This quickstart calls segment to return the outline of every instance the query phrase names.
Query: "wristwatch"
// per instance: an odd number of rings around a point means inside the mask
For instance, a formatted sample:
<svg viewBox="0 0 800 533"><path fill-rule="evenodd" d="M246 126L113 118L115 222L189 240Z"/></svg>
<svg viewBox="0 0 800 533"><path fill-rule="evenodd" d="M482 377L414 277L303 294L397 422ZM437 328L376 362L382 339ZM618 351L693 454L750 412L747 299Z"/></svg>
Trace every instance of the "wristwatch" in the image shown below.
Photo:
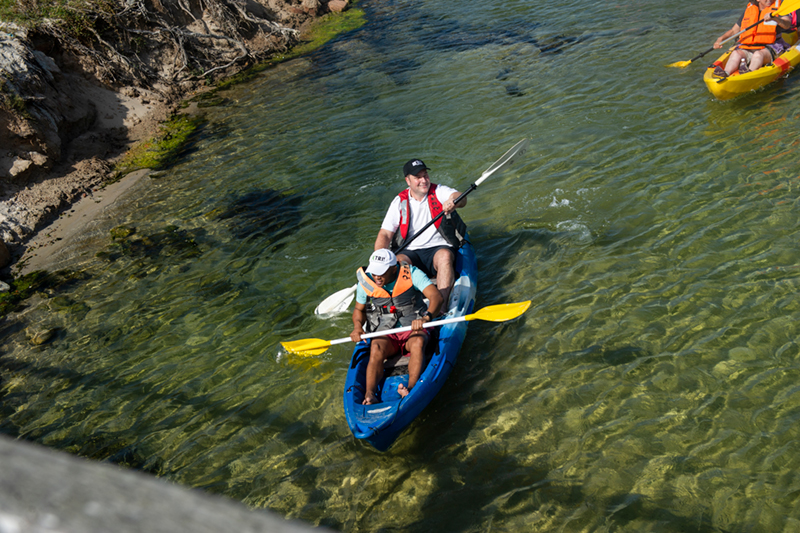
<svg viewBox="0 0 800 533"><path fill-rule="evenodd" d="M434 317L430 311L426 311L425 315L422 316L426 316L432 321Z"/></svg>

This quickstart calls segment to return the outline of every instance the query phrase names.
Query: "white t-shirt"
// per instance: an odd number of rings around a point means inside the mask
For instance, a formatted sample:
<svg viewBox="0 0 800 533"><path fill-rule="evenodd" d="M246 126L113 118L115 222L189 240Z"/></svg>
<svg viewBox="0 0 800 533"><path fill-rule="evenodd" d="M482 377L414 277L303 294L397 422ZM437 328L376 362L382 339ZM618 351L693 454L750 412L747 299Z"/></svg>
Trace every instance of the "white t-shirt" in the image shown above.
<svg viewBox="0 0 800 533"><path fill-rule="evenodd" d="M426 196L421 202L414 199L409 192L409 200L410 220L408 237L412 236L433 219ZM448 242L441 236L435 225L431 225L423 234L415 238L406 249L411 250L423 249L440 246L449 246ZM394 235L400 225L400 199L397 195L392 202L382 223L381 228L389 231ZM444 185L437 185L435 193L440 203L444 204L456 190Z"/></svg>

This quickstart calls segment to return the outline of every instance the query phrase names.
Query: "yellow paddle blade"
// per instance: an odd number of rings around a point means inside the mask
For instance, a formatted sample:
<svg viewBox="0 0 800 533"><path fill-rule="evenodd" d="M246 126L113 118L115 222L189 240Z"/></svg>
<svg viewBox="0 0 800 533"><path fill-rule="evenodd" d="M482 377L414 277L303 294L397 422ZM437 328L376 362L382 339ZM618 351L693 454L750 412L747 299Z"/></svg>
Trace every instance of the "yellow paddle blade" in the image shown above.
<svg viewBox="0 0 800 533"><path fill-rule="evenodd" d="M776 11L773 16L784 16L790 14L794 11L800 9L800 0L787 0L781 4L781 5Z"/></svg>
<svg viewBox="0 0 800 533"><path fill-rule="evenodd" d="M689 60L687 61L680 61L667 65L667 67L673 67L682 68L687 66L692 62Z"/></svg>
<svg viewBox="0 0 800 533"><path fill-rule="evenodd" d="M510 320L519 316L525 312L531 306L531 300L522 302L506 304L501 304L484 307L475 313L464 316L467 321L476 319L488 321L499 322Z"/></svg>
<svg viewBox="0 0 800 533"><path fill-rule="evenodd" d="M319 355L325 352L331 345L331 341L320 339L313 339L304 339L295 341L283 342L281 343L284 349L288 352L304 356L310 356Z"/></svg>

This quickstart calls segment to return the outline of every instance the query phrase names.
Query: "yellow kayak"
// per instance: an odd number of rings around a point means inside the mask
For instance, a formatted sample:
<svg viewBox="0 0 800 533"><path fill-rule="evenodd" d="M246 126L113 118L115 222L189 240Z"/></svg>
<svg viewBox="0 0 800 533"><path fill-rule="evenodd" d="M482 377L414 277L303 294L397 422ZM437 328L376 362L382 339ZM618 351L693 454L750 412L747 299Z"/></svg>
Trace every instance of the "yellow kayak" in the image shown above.
<svg viewBox="0 0 800 533"><path fill-rule="evenodd" d="M713 76L714 66L724 67L732 51L727 52L716 61L705 71L704 80L710 92L719 100L727 100L758 89L767 85L788 74L800 61L800 44L796 32L784 35L784 40L791 45L784 53L777 57L773 63L750 72L739 74L738 70L725 79Z"/></svg>

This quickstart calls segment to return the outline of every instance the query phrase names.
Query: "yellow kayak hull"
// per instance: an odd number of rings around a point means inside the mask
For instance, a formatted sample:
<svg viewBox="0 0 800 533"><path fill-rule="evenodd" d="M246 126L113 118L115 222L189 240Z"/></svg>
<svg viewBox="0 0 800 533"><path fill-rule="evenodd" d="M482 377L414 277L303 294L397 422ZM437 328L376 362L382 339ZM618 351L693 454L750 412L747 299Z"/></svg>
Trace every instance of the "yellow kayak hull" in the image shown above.
<svg viewBox="0 0 800 533"><path fill-rule="evenodd" d="M711 65L705 72L703 79L710 92L719 100L728 100L761 88L785 76L800 63L800 43L796 43L798 35L792 34L791 40L785 37L786 42L793 42L792 46L774 60L772 64L744 74L739 74L738 70L726 78L720 78L713 76L714 67L718 65L723 69L732 51L727 52Z"/></svg>

